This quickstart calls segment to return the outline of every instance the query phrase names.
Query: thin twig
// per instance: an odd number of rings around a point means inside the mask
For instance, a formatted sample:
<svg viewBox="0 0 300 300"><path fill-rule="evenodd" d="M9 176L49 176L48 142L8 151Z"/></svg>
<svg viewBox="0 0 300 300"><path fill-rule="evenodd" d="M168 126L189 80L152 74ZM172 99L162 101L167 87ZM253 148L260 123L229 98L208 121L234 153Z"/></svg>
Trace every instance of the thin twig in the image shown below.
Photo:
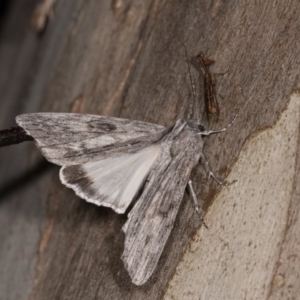
<svg viewBox="0 0 300 300"><path fill-rule="evenodd" d="M19 127L14 127L12 128L0 131L0 147L3 147L12 145L24 142L25 141L33 141L33 138L29 135L27 135L27 134L23 128Z"/></svg>

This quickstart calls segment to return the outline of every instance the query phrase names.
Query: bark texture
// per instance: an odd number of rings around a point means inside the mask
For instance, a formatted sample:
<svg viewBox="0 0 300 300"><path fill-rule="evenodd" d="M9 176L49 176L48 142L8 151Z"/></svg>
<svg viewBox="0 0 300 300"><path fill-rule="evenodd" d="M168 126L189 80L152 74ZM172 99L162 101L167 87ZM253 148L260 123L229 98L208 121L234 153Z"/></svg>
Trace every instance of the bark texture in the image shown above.
<svg viewBox="0 0 300 300"><path fill-rule="evenodd" d="M274 1L162 1L114 0L110 1L56 0L53 16L42 33L38 34L30 29L29 22L36 3L27 1L10 1L3 9L0 26L0 129L5 129L16 125L14 119L17 114L32 112L70 112L99 114L145 121L167 126L184 117L192 97L183 43L185 43L191 56L196 56L200 51L217 62L210 68L213 73L227 73L217 78L216 90L219 96L220 116L218 121L210 120L209 126L205 120L204 107L203 72L192 59L192 71L196 86L197 102L194 111L210 129L225 126L237 112L239 116L227 133L208 137L205 142L204 153L215 173L226 178L247 139L252 134L274 125L287 105L292 92L299 88L300 46L300 3L293 1L278 2ZM154 273L145 285L138 287L132 284L121 260L125 238L121 230L127 216L115 214L111 209L97 207L82 200L59 182L58 167L49 167L33 144L30 142L0 149L0 295L2 299L161 299L180 259L193 234L201 224L187 195L183 201L174 228ZM292 197L285 230L281 240L282 245L277 270L274 274L273 287L269 289L268 297L274 299L296 299L299 294L299 226L294 226L299 218L299 184L300 164L297 156ZM206 209L218 191L215 183L203 184L204 173L200 167L194 171L193 181L198 197L205 200ZM282 281L283 276L286 282L294 282L287 287ZM245 298L252 299L250 290ZM281 263L292 257L285 265Z"/></svg>

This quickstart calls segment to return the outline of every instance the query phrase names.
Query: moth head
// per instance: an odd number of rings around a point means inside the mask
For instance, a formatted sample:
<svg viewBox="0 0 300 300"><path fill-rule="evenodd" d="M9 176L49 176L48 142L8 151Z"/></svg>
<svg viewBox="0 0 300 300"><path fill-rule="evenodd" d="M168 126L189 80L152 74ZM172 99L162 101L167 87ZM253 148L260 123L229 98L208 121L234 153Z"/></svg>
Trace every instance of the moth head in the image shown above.
<svg viewBox="0 0 300 300"><path fill-rule="evenodd" d="M200 131L201 132L205 131L205 130L204 126L200 123L198 124L198 128Z"/></svg>
<svg viewBox="0 0 300 300"><path fill-rule="evenodd" d="M191 119L187 121L190 127L194 129L192 130L194 130L200 133L201 132L205 131L205 129L201 122L199 120L195 119Z"/></svg>

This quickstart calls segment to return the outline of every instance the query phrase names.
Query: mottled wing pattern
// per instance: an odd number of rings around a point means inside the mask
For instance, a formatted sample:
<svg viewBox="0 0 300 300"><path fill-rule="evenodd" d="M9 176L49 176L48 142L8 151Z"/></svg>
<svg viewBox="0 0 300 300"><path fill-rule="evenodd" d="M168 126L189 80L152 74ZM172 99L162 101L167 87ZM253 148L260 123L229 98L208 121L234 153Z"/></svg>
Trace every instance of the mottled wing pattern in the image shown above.
<svg viewBox="0 0 300 300"><path fill-rule="evenodd" d="M133 282L137 285L140 285L147 281L154 270L160 257L171 231L189 179L192 168L198 163L203 146L203 142L201 136L192 131L183 121L179 120L169 135L165 137L161 144L161 153L149 175L149 181L145 189L132 210L129 214L129 218L123 228L125 235L125 248L122 258Z"/></svg>
<svg viewBox="0 0 300 300"><path fill-rule="evenodd" d="M133 121L125 119L84 114L62 113L31 113L17 116L16 121L26 132L34 138L46 159L53 163L60 165L71 165L100 160L104 158L117 156L123 153L135 152L152 144L161 139L165 134L168 129L162 126L155 124L138 121Z"/></svg>
<svg viewBox="0 0 300 300"><path fill-rule="evenodd" d="M51 162L62 166L60 176L62 183L71 188L82 198L95 204L111 207L118 213L123 213L127 208L143 184L160 152L160 140L170 129L154 124L117 118L81 114L61 113L32 113L18 116L15 121L33 137L45 157Z"/></svg>

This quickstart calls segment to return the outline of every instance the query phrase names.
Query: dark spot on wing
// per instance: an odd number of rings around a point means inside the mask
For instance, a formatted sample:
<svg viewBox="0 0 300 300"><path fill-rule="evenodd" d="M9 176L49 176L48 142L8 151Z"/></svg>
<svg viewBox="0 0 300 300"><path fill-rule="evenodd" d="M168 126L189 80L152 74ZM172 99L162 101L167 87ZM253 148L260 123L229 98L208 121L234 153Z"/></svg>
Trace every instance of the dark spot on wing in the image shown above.
<svg viewBox="0 0 300 300"><path fill-rule="evenodd" d="M113 131L117 129L117 126L114 124L108 122L104 123L106 122L92 121L90 122L89 123L89 127L96 129L99 129L105 131Z"/></svg>
<svg viewBox="0 0 300 300"><path fill-rule="evenodd" d="M97 191L92 187L93 183L92 179L85 171L80 165L70 165L72 166L65 167L63 170L63 174L66 181L70 184L72 184L78 187L86 196L90 198L94 198L93 196L97 194Z"/></svg>
<svg viewBox="0 0 300 300"><path fill-rule="evenodd" d="M203 125L201 124L199 124L198 127L200 131L201 132L205 131L205 129Z"/></svg>
<svg viewBox="0 0 300 300"><path fill-rule="evenodd" d="M95 196L96 194L96 198L100 198L97 196L97 192L92 186L92 181L88 178L84 178L77 182L76 184L85 195L89 198L95 200Z"/></svg>
<svg viewBox="0 0 300 300"><path fill-rule="evenodd" d="M75 183L79 180L85 177L86 177L86 172L82 169L80 165L70 165L72 166L65 167L62 171L66 181L71 184Z"/></svg>
<svg viewBox="0 0 300 300"><path fill-rule="evenodd" d="M146 237L145 242L145 246L147 246L147 245L151 240L152 236L148 234Z"/></svg>
<svg viewBox="0 0 300 300"><path fill-rule="evenodd" d="M99 193L99 191L97 191L98 196L99 200L99 203L107 202L105 203L110 202L109 199L110 201L110 197L107 196L107 195Z"/></svg>

